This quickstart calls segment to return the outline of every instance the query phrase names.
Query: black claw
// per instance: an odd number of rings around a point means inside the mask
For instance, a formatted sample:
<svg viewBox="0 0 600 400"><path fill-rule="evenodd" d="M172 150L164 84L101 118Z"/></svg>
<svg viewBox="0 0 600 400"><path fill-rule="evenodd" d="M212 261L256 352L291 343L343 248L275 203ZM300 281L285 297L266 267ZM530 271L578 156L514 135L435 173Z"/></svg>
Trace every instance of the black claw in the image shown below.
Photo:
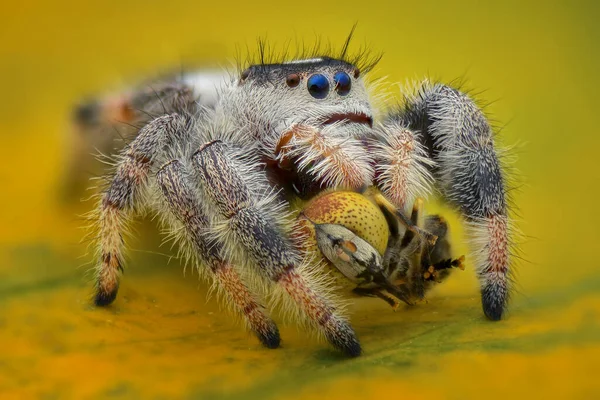
<svg viewBox="0 0 600 400"><path fill-rule="evenodd" d="M265 334L256 333L259 339L264 346L270 349L275 349L279 347L281 341L279 332L277 327L275 325L270 331Z"/></svg>
<svg viewBox="0 0 600 400"><path fill-rule="evenodd" d="M95 305L101 307L110 305L115 299L117 295L118 290L118 286L113 290L109 292L105 291L99 289L96 294L94 300Z"/></svg>
<svg viewBox="0 0 600 400"><path fill-rule="evenodd" d="M505 289L496 287L491 285L482 289L481 293L483 310L487 318L493 321L498 321L502 319L506 306L507 298L507 294Z"/></svg>

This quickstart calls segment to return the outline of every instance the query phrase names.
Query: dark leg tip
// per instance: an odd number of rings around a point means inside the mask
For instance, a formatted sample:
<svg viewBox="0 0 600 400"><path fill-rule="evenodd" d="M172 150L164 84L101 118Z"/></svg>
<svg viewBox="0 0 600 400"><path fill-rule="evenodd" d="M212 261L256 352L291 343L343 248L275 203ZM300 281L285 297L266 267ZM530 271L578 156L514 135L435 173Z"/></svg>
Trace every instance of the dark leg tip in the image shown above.
<svg viewBox="0 0 600 400"><path fill-rule="evenodd" d="M275 326L266 333L256 333L261 343L266 347L270 349L275 349L279 347L281 341L279 332L277 327Z"/></svg>
<svg viewBox="0 0 600 400"><path fill-rule="evenodd" d="M360 344L353 330L349 329L347 331L341 332L334 336L332 335L327 335L327 339L335 348L341 351L346 355L350 357L357 357L361 355L362 349Z"/></svg>
<svg viewBox="0 0 600 400"><path fill-rule="evenodd" d="M361 355L362 353L362 349L360 344L357 340L352 343L350 343L341 350L345 352L344 353L350 357L357 357Z"/></svg>
<svg viewBox="0 0 600 400"><path fill-rule="evenodd" d="M483 306L483 310L485 315L489 320L494 321L498 321L502 319L503 315L503 308L497 305L488 305L484 304Z"/></svg>
<svg viewBox="0 0 600 400"><path fill-rule="evenodd" d="M95 296L94 301L95 305L98 306L102 307L110 305L115 299L117 295L118 290L118 286L115 289L109 292L101 290L98 290Z"/></svg>
<svg viewBox="0 0 600 400"><path fill-rule="evenodd" d="M488 319L494 321L498 321L502 319L506 307L507 297L506 289L489 286L482 289L482 305L484 313Z"/></svg>

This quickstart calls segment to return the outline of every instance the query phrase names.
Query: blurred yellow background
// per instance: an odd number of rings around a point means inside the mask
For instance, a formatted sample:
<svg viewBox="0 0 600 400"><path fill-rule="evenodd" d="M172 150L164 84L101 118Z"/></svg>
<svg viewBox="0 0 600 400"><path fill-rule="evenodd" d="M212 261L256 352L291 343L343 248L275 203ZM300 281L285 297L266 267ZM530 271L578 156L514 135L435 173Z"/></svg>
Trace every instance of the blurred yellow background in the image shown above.
<svg viewBox="0 0 600 400"><path fill-rule="evenodd" d="M600 396L600 272L597 258L599 174L598 90L600 86L600 7L596 1L564 2L395 1L341 2L211 2L195 1L47 2L27 0L2 4L0 29L0 154L2 159L0 209L0 398L210 398L220 395L229 398L452 398L592 398ZM487 110L503 127L502 144L516 144L516 165L524 183L514 195L524 236L520 249L527 261L518 264L518 285L507 320L492 324L483 318L476 281L469 265L434 292L427 304L393 313L382 301L361 298L353 308L353 322L366 353L357 360L345 360L292 325L282 325L283 348L275 351L265 349L220 310L215 300L205 301L206 286L165 255L170 249L157 247L160 239L150 228L131 242L133 248L118 300L110 309L95 309L89 302L91 287L82 245L79 215L93 205L64 202L63 184L73 141L69 127L72 106L81 99L175 65L230 66L238 48L254 50L257 37L266 37L276 49L288 40L314 41L319 36L339 46L357 21L355 49L364 44L385 55L372 75L387 76L391 93L399 94L394 83L429 76L447 81L463 76L484 101L494 101ZM465 252L460 227L455 224L453 232L458 251Z"/></svg>

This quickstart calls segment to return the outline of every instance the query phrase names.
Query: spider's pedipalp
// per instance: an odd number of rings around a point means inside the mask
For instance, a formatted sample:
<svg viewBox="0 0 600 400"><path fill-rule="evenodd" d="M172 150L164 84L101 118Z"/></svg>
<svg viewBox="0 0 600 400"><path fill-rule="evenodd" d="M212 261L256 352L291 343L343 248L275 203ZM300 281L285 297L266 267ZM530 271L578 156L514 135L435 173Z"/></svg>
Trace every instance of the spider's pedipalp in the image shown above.
<svg viewBox="0 0 600 400"><path fill-rule="evenodd" d="M427 150L422 143L421 134L407 127L403 122L396 119L389 119L378 126L374 138L370 144L376 164L376 183L386 197L397 207L405 211L412 206L415 200L419 197L425 198L432 190L433 179L430 170L436 163L428 157Z"/></svg>
<svg viewBox="0 0 600 400"><path fill-rule="evenodd" d="M204 214L187 179L187 175L183 165L178 160L174 160L161 167L157 174L157 182L162 192L168 208L173 215L183 226L184 243L191 247L199 262L198 267L205 266L213 273L214 280L227 299L234 307L237 313L245 320L246 324L267 348L277 348L281 342L277 326L265 312L263 307L242 280L239 274L229 262L223 259L221 245L207 235L209 228L209 220Z"/></svg>
<svg viewBox="0 0 600 400"><path fill-rule="evenodd" d="M273 204L259 204L260 198L256 198L240 174L240 168L233 167L238 160L230 160L232 155L225 144L219 141L214 141L203 146L193 157L194 166L201 184L201 190L206 198L210 200L227 229L232 240L230 245L243 248L246 254L257 264L259 271L263 276L279 285L302 311L306 317L328 340L332 345L350 356L358 356L362 350L353 330L347 320L341 316L331 301L312 287L309 274L302 274L300 270L300 256L272 216L264 212L262 208L277 207Z"/></svg>
<svg viewBox="0 0 600 400"><path fill-rule="evenodd" d="M484 314L491 320L499 320L505 311L510 291L510 229L503 172L494 143L493 131L484 114L469 96L447 85L425 83L416 96L408 98L405 108L396 117L413 129L420 130L430 155L437 164L434 173L441 191L450 202L457 206L466 219L469 227L468 232L480 282Z"/></svg>
<svg viewBox="0 0 600 400"><path fill-rule="evenodd" d="M308 179L326 187L344 187L356 189L369 185L372 179L373 172L370 163L370 159L365 152L361 141L351 137L336 137L328 132L326 128L322 131L310 126L295 125L281 136L276 148L275 154L280 165L294 164L297 172Z"/></svg>
<svg viewBox="0 0 600 400"><path fill-rule="evenodd" d="M162 116L153 120L141 129L136 139L124 149L117 164L117 169L107 189L103 194L97 210L98 248L98 257L100 261L96 267L96 289L95 304L103 307L113 302L117 294L119 283L119 277L123 264L123 233L131 217L132 211L143 206L142 192L146 188L150 170L153 164L163 151L168 142L182 136L186 128L186 119L178 114Z"/></svg>

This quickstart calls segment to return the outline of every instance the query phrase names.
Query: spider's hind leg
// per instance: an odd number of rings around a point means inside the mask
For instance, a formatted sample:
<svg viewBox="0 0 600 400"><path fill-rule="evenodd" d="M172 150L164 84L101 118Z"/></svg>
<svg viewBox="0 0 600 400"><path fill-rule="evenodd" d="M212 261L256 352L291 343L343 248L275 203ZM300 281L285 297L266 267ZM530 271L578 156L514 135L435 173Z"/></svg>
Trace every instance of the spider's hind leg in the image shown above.
<svg viewBox="0 0 600 400"><path fill-rule="evenodd" d="M94 221L94 226L97 230L96 240L98 247L97 251L99 260L96 266L96 286L95 305L104 306L111 304L115 299L118 291L120 275L123 269L124 232L134 213L146 205L143 194L148 185L150 173L153 166L164 154L165 147L187 134L189 130L189 122L187 118L178 114L172 114L156 118L143 127L137 136L122 152L118 160L116 170L103 194L93 217Z"/></svg>

